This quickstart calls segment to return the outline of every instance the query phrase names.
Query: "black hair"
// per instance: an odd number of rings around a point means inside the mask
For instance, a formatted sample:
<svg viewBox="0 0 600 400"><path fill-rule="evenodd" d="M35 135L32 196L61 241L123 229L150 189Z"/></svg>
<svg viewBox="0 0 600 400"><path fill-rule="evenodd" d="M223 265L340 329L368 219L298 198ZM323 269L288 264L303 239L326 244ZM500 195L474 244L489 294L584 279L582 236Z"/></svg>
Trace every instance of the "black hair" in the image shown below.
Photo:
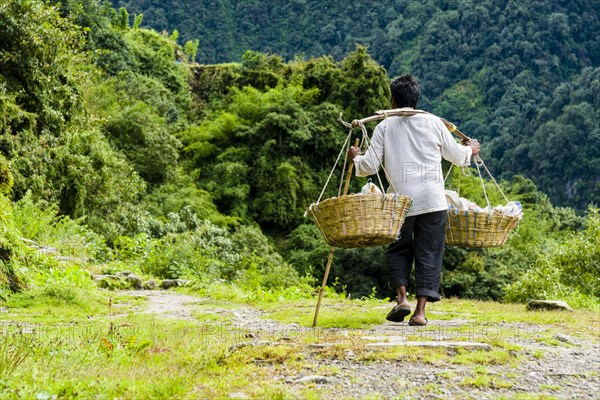
<svg viewBox="0 0 600 400"><path fill-rule="evenodd" d="M420 89L417 81L412 75L404 75L393 80L390 85L393 100L394 100L397 108L407 107L416 108L420 94Z"/></svg>

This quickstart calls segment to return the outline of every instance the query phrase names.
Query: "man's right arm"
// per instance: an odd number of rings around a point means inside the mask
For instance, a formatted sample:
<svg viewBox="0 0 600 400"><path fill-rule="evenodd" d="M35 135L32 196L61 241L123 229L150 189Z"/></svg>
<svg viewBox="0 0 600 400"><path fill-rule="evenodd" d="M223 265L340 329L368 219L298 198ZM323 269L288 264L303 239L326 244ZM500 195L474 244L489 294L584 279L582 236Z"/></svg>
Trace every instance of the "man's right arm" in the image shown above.
<svg viewBox="0 0 600 400"><path fill-rule="evenodd" d="M466 166L470 165L471 156L478 154L481 149L477 140L472 140L465 142L463 140L463 145L459 144L445 126L440 122L441 137L442 141L441 146L442 157L454 164L460 166Z"/></svg>

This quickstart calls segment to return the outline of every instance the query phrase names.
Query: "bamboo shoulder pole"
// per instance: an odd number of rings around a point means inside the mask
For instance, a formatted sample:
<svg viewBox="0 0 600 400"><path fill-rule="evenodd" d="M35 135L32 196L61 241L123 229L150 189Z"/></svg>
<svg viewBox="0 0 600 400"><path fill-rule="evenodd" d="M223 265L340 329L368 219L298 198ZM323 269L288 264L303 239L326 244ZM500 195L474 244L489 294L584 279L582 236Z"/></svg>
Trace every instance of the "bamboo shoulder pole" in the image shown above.
<svg viewBox="0 0 600 400"><path fill-rule="evenodd" d="M375 112L375 115L358 120L352 120L351 126L355 127L365 123L384 119L390 116L410 116L418 114L431 114L424 111L418 110L405 110L391 109L389 110L380 110ZM463 140L470 140L470 138L459 130L457 128L454 124L448 121L443 118L440 118L450 132L454 134Z"/></svg>

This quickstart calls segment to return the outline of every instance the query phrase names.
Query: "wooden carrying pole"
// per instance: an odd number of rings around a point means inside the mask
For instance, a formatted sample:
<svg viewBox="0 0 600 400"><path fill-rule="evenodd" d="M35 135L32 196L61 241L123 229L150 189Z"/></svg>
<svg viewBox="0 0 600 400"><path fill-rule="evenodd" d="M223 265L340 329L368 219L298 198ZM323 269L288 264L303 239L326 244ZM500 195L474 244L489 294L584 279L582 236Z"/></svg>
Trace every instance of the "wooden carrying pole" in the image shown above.
<svg viewBox="0 0 600 400"><path fill-rule="evenodd" d="M410 116L418 114L430 114L426 112L419 110L405 110L392 109L388 110L380 110L375 112L375 115L365 118L358 120L352 121L351 126L356 127L362 124L373 121L381 120L386 118L390 116ZM454 124L442 118L440 118L445 125L449 131L457 136L462 140L467 141L471 139L459 130L457 128Z"/></svg>
<svg viewBox="0 0 600 400"><path fill-rule="evenodd" d="M330 245L330 249L327 262L324 276L321 287L319 292L318 299L313 320L312 327L316 327L317 323L318 315L324 291L328 278L333 258L334 252L334 247ZM351 161L348 167L346 176L346 180L343 193L344 196L347 195L348 191L353 168L353 162ZM357 137L355 140L354 147L358 148L360 143L359 139Z"/></svg>

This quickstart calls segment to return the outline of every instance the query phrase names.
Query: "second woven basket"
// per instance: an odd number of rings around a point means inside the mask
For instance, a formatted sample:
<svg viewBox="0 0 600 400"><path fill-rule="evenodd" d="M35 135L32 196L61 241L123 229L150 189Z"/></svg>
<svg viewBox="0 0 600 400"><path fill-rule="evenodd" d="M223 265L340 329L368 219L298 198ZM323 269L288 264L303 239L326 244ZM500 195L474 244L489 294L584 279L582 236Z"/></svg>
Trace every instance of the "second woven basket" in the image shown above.
<svg viewBox="0 0 600 400"><path fill-rule="evenodd" d="M453 212L449 209L446 230L446 237L445 241L446 245L451 245L472 248L481 248L498 247L506 243L512 230L518 225L521 219L521 215L504 215L498 212L486 213L488 212L464 211Z"/></svg>

